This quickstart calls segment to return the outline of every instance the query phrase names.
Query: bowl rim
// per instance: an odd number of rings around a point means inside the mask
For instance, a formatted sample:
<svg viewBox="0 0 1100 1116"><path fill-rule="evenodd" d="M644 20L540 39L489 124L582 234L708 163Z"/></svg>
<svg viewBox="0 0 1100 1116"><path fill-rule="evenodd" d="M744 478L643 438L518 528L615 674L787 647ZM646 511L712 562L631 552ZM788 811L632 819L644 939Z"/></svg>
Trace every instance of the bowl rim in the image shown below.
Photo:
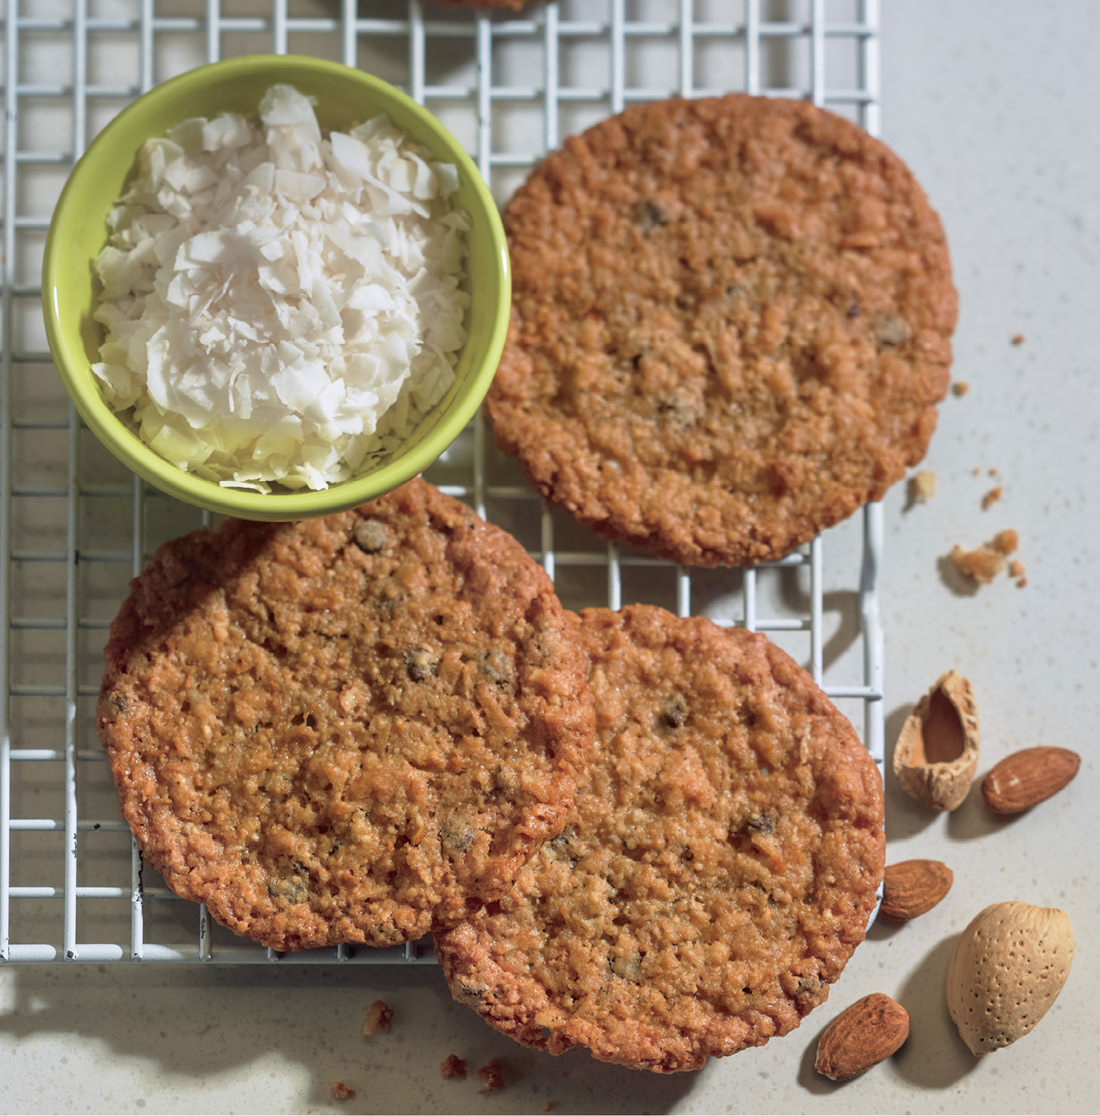
<svg viewBox="0 0 1100 1116"><path fill-rule="evenodd" d="M71 171L56 202L45 240L42 270L43 317L51 358L77 411L91 431L117 459L156 488L187 503L229 516L272 521L311 517L350 508L384 494L422 472L453 443L477 411L494 377L507 335L511 294L510 260L500 211L474 160L440 120L401 89L372 74L329 60L294 54L262 54L226 59L199 66L161 82L120 110L93 139ZM95 176L96 154L113 135L125 131L150 103L177 99L185 106L188 92L224 77L251 76L272 69L271 82L294 84L296 74L330 78L356 85L383 102L393 103L416 118L420 143L428 133L436 151L446 151L445 161L455 163L471 199L482 212L492 244L493 274L497 287L491 333L485 343L484 356L455 400L416 445L369 473L322 489L263 493L227 487L179 468L148 446L102 396L85 348L69 345L62 316L63 227L72 223L74 199L80 198L82 185Z"/></svg>

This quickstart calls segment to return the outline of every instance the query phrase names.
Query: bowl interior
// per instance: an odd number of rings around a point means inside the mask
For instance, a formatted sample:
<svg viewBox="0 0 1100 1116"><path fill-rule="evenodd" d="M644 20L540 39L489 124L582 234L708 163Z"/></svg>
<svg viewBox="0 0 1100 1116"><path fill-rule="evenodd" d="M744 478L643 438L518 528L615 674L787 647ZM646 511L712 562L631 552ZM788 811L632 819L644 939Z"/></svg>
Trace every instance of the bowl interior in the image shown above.
<svg viewBox="0 0 1100 1116"><path fill-rule="evenodd" d="M422 471L453 441L476 410L492 379L506 333L510 286L505 238L495 204L476 167L458 143L433 116L398 90L365 73L323 60L290 56L253 56L201 67L162 84L121 112L96 138L70 176L56 208L48 236L43 269L43 298L47 332L54 359L77 409L90 428L119 459L151 483L174 496L221 513L257 519L282 520L336 511L378 496ZM439 158L458 165L460 184L457 200L471 218L467 236L468 336L449 395L425 418L398 456L371 472L320 492L255 493L225 488L181 470L156 454L104 403L90 366L97 359L102 330L92 319L96 298L93 263L107 239L106 218L125 188L141 145L189 118L230 111L254 116L263 93L275 82L286 82L313 99L322 130L345 130L382 111Z"/></svg>

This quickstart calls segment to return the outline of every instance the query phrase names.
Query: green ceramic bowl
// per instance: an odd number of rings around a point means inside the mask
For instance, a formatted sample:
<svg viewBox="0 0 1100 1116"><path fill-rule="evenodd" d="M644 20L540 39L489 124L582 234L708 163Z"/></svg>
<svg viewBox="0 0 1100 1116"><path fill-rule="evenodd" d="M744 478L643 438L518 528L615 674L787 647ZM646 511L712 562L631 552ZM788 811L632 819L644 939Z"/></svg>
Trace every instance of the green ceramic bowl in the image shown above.
<svg viewBox="0 0 1100 1116"><path fill-rule="evenodd" d="M493 378L506 334L510 301L510 273L506 243L497 207L478 170L455 138L426 110L396 88L368 74L332 62L299 56L250 56L204 66L163 83L127 107L103 129L74 168L57 204L47 238L43 271L43 301L46 327L53 358L79 414L99 439L119 460L159 489L186 502L226 515L272 521L312 517L352 507L390 491L426 468L452 443L478 408ZM468 340L457 365L456 381L447 397L427 416L397 455L371 471L322 491L257 493L227 488L184 471L157 454L104 401L90 366L97 359L102 329L92 318L97 295L92 264L107 240L106 218L123 190L144 140L162 135L184 119L233 111L254 116L264 91L281 81L316 99L316 111L323 130L343 130L382 112L439 158L457 165L460 183L457 199L469 215L467 271L469 295Z"/></svg>

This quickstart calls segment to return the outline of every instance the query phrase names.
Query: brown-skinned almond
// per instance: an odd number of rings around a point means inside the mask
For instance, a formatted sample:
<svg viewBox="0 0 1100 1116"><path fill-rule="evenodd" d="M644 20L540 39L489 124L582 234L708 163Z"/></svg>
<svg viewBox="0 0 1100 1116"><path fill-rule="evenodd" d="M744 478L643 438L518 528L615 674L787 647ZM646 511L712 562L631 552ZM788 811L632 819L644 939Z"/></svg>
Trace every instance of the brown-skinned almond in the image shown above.
<svg viewBox="0 0 1100 1116"><path fill-rule="evenodd" d="M982 795L989 809L998 814L1016 814L1027 810L1062 790L1077 774L1081 760L1078 754L1068 749L1049 746L1037 746L1016 752L997 763L985 776L981 785Z"/></svg>
<svg viewBox="0 0 1100 1116"><path fill-rule="evenodd" d="M852 1080L895 1053L908 1039L911 1019L905 1008L890 997L881 993L873 993L853 1003L828 1025L819 1039L814 1068L820 1074L834 1081L841 1082Z"/></svg>
<svg viewBox="0 0 1100 1116"><path fill-rule="evenodd" d="M891 921L905 922L927 912L940 902L951 888L954 878L952 870L941 861L926 859L914 859L887 866L884 873L883 892L880 914Z"/></svg>

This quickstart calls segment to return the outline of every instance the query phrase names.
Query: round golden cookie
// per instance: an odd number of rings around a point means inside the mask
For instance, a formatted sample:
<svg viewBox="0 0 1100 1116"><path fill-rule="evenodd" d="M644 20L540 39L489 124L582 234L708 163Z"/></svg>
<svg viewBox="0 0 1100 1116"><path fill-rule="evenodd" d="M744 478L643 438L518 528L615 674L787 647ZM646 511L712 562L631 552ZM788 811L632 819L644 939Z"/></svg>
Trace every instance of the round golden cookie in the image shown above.
<svg viewBox="0 0 1100 1116"><path fill-rule="evenodd" d="M703 618L679 619L653 606L637 606L617 612L590 609L581 615L597 712L597 746L565 828L524 866L508 896L436 935L436 949L453 996L517 1042L557 1054L584 1045L598 1059L662 1073L686 1070L789 1031L824 998L866 931L884 864L882 778L851 726L801 668L761 635L719 628Z"/></svg>
<svg viewBox="0 0 1100 1116"><path fill-rule="evenodd" d="M505 208L513 271L513 311L508 343L487 403L499 447L517 457L542 496L605 536L693 566L744 565L782 556L883 493L924 455L948 381L957 303L942 226L910 172L895 154L856 125L806 102L733 95L699 100L672 99L631 107L567 142L538 166Z"/></svg>
<svg viewBox="0 0 1100 1116"><path fill-rule="evenodd" d="M520 864L561 828L593 738L593 713L575 616L562 608L545 573L513 538L423 481L417 481L349 513L285 525L227 521L215 532L199 531L163 546L138 579L111 628L97 715L125 815L146 860L180 896L206 903L215 920L279 951L354 942L382 946L422 937L437 916L452 918L506 890Z"/></svg>

